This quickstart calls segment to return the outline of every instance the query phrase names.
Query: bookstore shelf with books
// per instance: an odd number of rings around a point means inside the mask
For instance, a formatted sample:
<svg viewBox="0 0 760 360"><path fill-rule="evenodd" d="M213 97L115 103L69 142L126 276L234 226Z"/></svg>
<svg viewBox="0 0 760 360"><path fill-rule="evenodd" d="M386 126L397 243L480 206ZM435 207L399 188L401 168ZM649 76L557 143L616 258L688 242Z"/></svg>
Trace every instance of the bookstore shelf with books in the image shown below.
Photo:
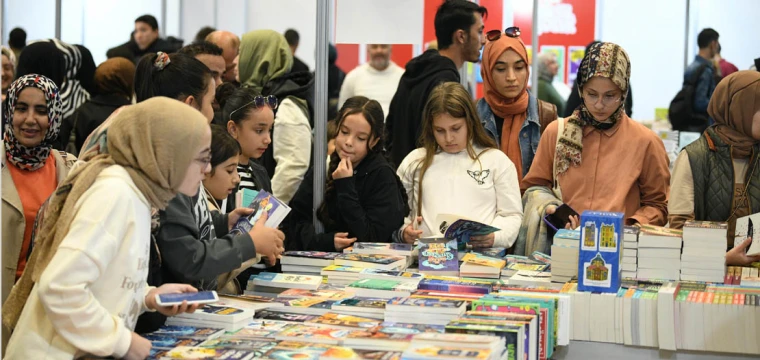
<svg viewBox="0 0 760 360"><path fill-rule="evenodd" d="M637 359L758 359L760 350L760 265L726 268L721 261L725 250L725 226L717 223L688 222L683 233L654 227L631 228L622 226L622 217L613 213L584 213L581 217L582 228L574 231L559 230L551 243L551 255L538 252L523 256L504 253L502 249L482 249L476 252L466 246L459 248L453 239L429 239L410 249L374 244L357 245L344 253L294 252L285 254L291 265L314 268L305 273L261 273L250 278L245 296L221 296L218 302L204 306L195 313L170 318L166 325L154 333L143 334L153 345L150 359L387 359L490 359L527 360L596 358ZM461 275L444 277L440 272ZM428 265L430 271L419 270Z"/></svg>

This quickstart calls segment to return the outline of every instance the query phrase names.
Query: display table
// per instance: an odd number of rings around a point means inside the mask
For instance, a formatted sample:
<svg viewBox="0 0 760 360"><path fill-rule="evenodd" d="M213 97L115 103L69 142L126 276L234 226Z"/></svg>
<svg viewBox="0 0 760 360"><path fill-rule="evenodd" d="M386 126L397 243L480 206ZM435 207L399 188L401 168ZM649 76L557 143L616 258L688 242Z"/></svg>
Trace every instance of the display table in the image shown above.
<svg viewBox="0 0 760 360"><path fill-rule="evenodd" d="M758 359L758 356L690 351L679 350L678 352L661 350L654 348L627 346L616 344L580 341L571 341L570 345L556 348L553 358L554 360L597 359L634 360L659 359L696 360L741 359Z"/></svg>

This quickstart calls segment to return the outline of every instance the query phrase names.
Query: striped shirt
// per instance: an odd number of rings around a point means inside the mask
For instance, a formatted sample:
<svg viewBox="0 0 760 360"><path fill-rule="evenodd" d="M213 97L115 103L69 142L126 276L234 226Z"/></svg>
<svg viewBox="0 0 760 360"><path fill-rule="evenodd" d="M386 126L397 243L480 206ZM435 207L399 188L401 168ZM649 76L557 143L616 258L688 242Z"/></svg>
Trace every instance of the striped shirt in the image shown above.
<svg viewBox="0 0 760 360"><path fill-rule="evenodd" d="M238 164L237 169L241 181L238 188L243 189L260 190L256 184L254 179L250 165L246 164Z"/></svg>

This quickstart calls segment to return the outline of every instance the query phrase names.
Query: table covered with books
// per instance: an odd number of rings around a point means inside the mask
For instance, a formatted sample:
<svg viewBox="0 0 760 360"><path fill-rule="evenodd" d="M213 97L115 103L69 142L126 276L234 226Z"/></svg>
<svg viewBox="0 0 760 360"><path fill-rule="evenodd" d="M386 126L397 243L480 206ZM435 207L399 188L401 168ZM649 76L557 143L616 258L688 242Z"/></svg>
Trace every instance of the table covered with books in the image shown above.
<svg viewBox="0 0 760 360"><path fill-rule="evenodd" d="M551 255L537 252L527 256L507 255L504 248L470 250L463 241L444 237L423 239L415 247L406 244L356 243L342 253L287 251L281 259L283 273L261 273L250 278L244 296L225 296L193 313L169 318L165 327L144 336L153 343L152 359L493 359L528 360L587 358L688 358L760 358L760 266L737 268L721 266L726 246L715 255L715 240L727 236L724 224L688 222L683 232L653 227L631 228L622 226L621 218L605 213L582 214L580 230L561 230L554 236Z"/></svg>

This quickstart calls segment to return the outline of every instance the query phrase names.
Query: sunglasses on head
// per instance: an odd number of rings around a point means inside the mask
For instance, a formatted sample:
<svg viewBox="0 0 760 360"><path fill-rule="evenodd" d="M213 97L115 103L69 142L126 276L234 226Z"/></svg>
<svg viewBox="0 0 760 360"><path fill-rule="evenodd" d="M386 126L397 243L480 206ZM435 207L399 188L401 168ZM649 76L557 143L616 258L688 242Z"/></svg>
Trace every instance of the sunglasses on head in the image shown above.
<svg viewBox="0 0 760 360"><path fill-rule="evenodd" d="M519 27L510 27L505 29L503 33L507 36L513 38L517 38L521 36L521 32ZM502 35L502 31L498 30L491 30L486 33L486 37L488 41L495 41L499 39Z"/></svg>
<svg viewBox="0 0 760 360"><path fill-rule="evenodd" d="M274 110L278 107L278 100L276 96L272 95L264 96L256 95L253 100L245 104L231 112L229 116L231 117L236 112L252 104L258 109L263 107L267 106Z"/></svg>

